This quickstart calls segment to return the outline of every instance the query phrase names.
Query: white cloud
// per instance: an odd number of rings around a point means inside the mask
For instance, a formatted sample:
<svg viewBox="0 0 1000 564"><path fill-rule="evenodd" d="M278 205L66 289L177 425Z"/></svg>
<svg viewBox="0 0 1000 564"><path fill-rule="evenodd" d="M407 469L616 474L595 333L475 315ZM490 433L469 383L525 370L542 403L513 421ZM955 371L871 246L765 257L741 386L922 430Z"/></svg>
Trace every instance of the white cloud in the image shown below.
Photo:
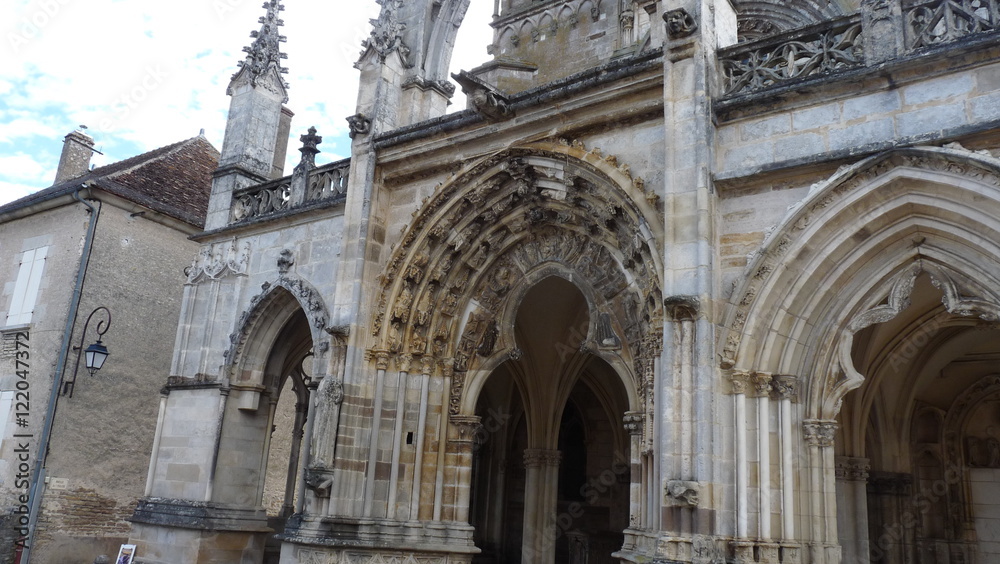
<svg viewBox="0 0 1000 564"><path fill-rule="evenodd" d="M229 102L224 90L239 61L262 12L260 0L175 0L171 2L129 2L118 0L3 0L0 17L0 152L10 149L10 143L36 160L58 158L63 136L80 124L86 124L106 157L94 156L98 166L197 135L203 127L209 140L220 149ZM289 90L289 106L296 114L289 160L298 160L297 137L313 124L326 139L319 162L347 157L350 149L345 118L355 112L358 74L353 66L370 31L369 19L378 16L379 5L373 0L341 0L303 5L289 2L284 13ZM489 59L484 47L493 37L488 25L493 1L473 0L459 39L452 67L470 69ZM11 199L9 185L21 181L0 168L0 204ZM466 106L460 91L453 102L453 109ZM52 181L38 175L36 190ZM56 163L45 163L43 169L54 170Z"/></svg>

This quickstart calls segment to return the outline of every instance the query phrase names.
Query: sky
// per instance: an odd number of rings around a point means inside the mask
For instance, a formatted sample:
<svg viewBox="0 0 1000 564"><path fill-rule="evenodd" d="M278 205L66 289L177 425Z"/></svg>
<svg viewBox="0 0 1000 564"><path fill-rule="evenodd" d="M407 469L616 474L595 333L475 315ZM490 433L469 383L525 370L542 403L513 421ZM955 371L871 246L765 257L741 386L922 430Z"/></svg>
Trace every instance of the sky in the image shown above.
<svg viewBox="0 0 1000 564"><path fill-rule="evenodd" d="M258 18L265 13L261 0L2 0L0 7L0 206L52 184L64 136L83 124L97 143L92 165L101 166L198 135L200 131L220 150L230 100L225 89L251 41L250 32L259 28ZM313 125L324 138L316 163L321 164L349 157L350 147L346 117L356 112L358 73L353 67L380 7L374 0L285 0L283 51L288 54L289 108L294 112L287 173L298 159L299 136ZM472 0L452 61L452 70L473 68L489 59L485 47L491 40L492 0ZM460 89L453 100L452 108L465 108Z"/></svg>

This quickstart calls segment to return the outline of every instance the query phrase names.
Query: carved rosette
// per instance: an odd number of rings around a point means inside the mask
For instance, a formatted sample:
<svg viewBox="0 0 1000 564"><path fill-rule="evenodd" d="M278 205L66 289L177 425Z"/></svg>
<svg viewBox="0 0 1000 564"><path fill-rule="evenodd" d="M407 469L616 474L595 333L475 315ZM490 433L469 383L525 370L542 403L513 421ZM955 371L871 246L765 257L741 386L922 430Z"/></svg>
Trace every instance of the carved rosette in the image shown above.
<svg viewBox="0 0 1000 564"><path fill-rule="evenodd" d="M803 422L804 434L807 444L814 447L833 447L836 433L839 426L836 421L828 420L807 420Z"/></svg>
<svg viewBox="0 0 1000 564"><path fill-rule="evenodd" d="M380 278L381 289L371 325L374 349L408 352L416 356L455 359L449 412L455 414L460 407L465 383L464 373L499 354L517 355L505 316L510 314L508 297L538 266L556 264L589 283L603 303L606 346L618 349L618 333L632 346L621 352L628 361L651 360L643 339L659 336L663 316L658 245L663 220L640 180L632 177L626 164L576 143L567 141L505 151L474 164L442 186L424 201L398 242ZM473 301L479 306L470 312L468 304Z"/></svg>

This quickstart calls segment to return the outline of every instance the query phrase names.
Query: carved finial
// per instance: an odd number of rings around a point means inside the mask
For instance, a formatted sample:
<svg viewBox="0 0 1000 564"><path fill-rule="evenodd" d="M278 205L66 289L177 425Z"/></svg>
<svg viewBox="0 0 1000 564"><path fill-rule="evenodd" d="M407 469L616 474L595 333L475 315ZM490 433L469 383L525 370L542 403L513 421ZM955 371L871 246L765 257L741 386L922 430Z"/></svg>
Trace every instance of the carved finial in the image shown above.
<svg viewBox="0 0 1000 564"><path fill-rule="evenodd" d="M316 127L310 127L307 134L300 136L300 141L303 145L299 150L301 154L301 159L294 172L298 173L307 171L315 168L315 155L321 152L317 147L322 142L323 138L316 135L317 131Z"/></svg>
<svg viewBox="0 0 1000 564"><path fill-rule="evenodd" d="M278 16L279 12L284 10L284 5L277 0L269 0L261 6L268 11L265 16L260 17L259 22L261 26L260 30L251 32L254 42L243 50L247 55L246 59L238 64L242 70L234 75L233 79L237 78L243 71L249 73L249 79L251 84L256 87L260 79L272 69L277 73L278 79L284 88L288 88L288 84L280 78L281 74L287 73L288 69L281 66L281 60L288 56L280 51L280 43L286 41L286 37L279 34L279 28L285 24Z"/></svg>
<svg viewBox="0 0 1000 564"><path fill-rule="evenodd" d="M407 26L399 21L399 12L404 6L403 0L376 0L382 7L378 18L370 20L373 28L369 38L363 42L364 51L362 57L370 49L376 51L380 62L384 62L387 57L394 52L399 52L405 63L411 51L402 40L402 35Z"/></svg>

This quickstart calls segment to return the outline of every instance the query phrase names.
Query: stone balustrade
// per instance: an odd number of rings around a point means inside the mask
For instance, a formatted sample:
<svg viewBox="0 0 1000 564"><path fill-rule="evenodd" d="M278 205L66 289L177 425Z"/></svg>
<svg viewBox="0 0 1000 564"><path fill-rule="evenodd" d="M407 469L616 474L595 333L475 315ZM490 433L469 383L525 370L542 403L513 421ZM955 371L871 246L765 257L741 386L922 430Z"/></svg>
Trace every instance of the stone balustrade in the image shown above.
<svg viewBox="0 0 1000 564"><path fill-rule="evenodd" d="M285 177L262 184L256 185L234 192L229 224L237 224L310 207L317 203L331 201L345 196L348 184L350 160L347 159L318 167L307 171L304 176L304 187L300 188L296 175ZM296 190L304 190L304 196L296 197Z"/></svg>
<svg viewBox="0 0 1000 564"><path fill-rule="evenodd" d="M922 51L966 39L978 34L985 35L1000 29L1000 0L864 0L864 9L861 13L770 36L721 49L718 54L723 96L729 98L752 94L781 86L791 85L817 77L875 65L894 58L919 55Z"/></svg>

